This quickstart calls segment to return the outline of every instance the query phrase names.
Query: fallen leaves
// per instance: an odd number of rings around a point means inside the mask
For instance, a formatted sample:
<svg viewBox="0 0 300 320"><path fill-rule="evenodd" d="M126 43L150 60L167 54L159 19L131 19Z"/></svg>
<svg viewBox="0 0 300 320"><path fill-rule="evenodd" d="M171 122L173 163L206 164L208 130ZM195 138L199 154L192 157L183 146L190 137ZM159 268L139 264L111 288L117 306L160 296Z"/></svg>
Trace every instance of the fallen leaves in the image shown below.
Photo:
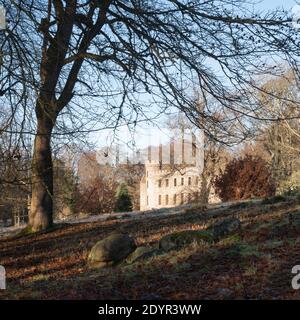
<svg viewBox="0 0 300 320"><path fill-rule="evenodd" d="M299 209L299 205L294 203L283 203L285 204L267 205L256 204L239 207L222 208L220 212L208 210L200 215L195 211L167 217L146 218L142 220L113 220L72 225L64 225L49 233L28 235L18 238L0 239L0 264L6 266L8 290L0 293L0 298L27 299L139 299L143 297L155 297L155 299L264 299L283 298L300 299L300 292L291 289L291 268L300 262L300 228L288 223L288 213ZM142 262L136 263L129 267L116 267L109 269L91 271L86 268L86 259L92 245L115 230L120 228L135 238L139 245L154 244L164 235L174 231L191 230L200 230L220 217L233 215L240 218L243 223L242 230L219 242L207 246L192 244L178 251L174 251Z"/></svg>

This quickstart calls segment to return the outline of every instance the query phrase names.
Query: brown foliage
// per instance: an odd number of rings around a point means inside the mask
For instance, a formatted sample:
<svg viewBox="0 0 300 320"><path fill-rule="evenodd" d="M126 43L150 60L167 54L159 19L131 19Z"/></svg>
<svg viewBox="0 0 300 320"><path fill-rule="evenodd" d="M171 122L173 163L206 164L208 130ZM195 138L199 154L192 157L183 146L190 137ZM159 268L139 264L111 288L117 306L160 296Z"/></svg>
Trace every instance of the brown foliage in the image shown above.
<svg viewBox="0 0 300 320"><path fill-rule="evenodd" d="M81 212L97 214L102 213L112 212L114 208L115 204L115 191L118 185L118 181L114 181L113 177L104 177L103 175L99 175L94 178L88 185L81 185L77 196L76 207L76 212Z"/></svg>
<svg viewBox="0 0 300 320"><path fill-rule="evenodd" d="M274 195L275 191L275 184L271 177L271 173L265 161L261 158L257 156L246 155L245 157L232 159L226 166L224 172L215 179L215 184L216 192L223 201L245 199L256 197L265 197Z"/></svg>

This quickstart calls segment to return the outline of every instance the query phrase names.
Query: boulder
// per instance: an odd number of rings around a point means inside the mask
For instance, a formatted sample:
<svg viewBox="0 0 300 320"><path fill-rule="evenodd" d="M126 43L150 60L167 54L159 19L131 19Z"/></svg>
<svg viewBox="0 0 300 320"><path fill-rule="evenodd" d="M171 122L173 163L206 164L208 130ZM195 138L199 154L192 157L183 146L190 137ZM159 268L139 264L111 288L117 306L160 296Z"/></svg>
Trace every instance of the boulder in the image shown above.
<svg viewBox="0 0 300 320"><path fill-rule="evenodd" d="M127 257L131 253L137 248L133 239L127 235L123 234L115 233L96 243L92 248L89 254L88 259L88 263L90 267L99 268L112 266L116 264Z"/></svg>
<svg viewBox="0 0 300 320"><path fill-rule="evenodd" d="M204 230L186 230L184 231L178 232L166 235L167 236L162 237L159 243L159 248L160 248L165 251L169 251L171 250L180 248L193 242L199 243L204 242L212 242L213 238L211 232Z"/></svg>
<svg viewBox="0 0 300 320"><path fill-rule="evenodd" d="M127 257L125 261L127 264L131 264L138 261L147 259L157 255L161 253L162 252L158 249L149 247L142 246L140 247L139 247Z"/></svg>
<svg viewBox="0 0 300 320"><path fill-rule="evenodd" d="M239 219L235 218L226 218L226 219L219 221L211 226L207 229L212 231L214 240L219 240L219 239L228 235L235 231L239 230L241 226L241 223Z"/></svg>

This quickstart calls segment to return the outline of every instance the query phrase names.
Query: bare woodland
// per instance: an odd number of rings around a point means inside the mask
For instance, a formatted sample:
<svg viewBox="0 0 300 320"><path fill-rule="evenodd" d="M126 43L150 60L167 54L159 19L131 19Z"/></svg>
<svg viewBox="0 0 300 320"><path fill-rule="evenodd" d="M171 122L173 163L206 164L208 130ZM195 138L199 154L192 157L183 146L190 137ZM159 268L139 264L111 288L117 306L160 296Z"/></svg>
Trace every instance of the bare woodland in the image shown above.
<svg viewBox="0 0 300 320"><path fill-rule="evenodd" d="M252 12L244 1L219 1L175 0L159 1L137 0L87 0L24 0L18 1L0 0L7 11L7 26L0 36L0 105L1 171L0 186L5 191L16 187L20 195L24 187L30 194L29 226L32 231L46 230L53 225L55 194L55 170L54 151L75 142L79 145L84 143L89 133L98 132L106 128L115 129L124 124L133 130L138 123L145 121L154 121L159 115L167 113L171 107L181 112L191 124L204 130L206 137L206 169L203 190L209 188L214 176L224 169L220 156L226 146L236 155L239 144L251 141L252 149L263 150L270 166L276 187L284 189L288 179L296 179L299 166L299 33L292 25L290 13L280 9L264 13ZM99 198L104 191L103 183L93 181L100 186L95 189L91 184L86 191L86 202L97 192ZM69 195L79 189L72 176L74 188L68 189Z"/></svg>

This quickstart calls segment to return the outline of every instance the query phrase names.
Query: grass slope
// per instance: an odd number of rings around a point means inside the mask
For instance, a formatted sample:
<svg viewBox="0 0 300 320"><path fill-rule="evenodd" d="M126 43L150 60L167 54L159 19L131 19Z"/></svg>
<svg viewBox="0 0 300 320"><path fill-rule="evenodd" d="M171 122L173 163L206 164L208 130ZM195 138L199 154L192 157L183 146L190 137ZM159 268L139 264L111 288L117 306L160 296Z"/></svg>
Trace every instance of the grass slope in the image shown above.
<svg viewBox="0 0 300 320"><path fill-rule="evenodd" d="M146 218L141 220L112 220L72 225L62 225L48 233L30 234L0 240L0 264L5 266L7 273L7 290L0 292L0 299L233 299L300 299L300 292L291 288L291 270L293 266L300 263L300 209L299 200L274 202L268 201L261 204L256 203L238 204L227 207L204 211L196 208L184 211L180 214L167 217ZM174 251L131 265L98 270L89 270L86 265L86 258L91 247L99 240L116 230L128 233L135 238L138 245L156 245L158 240L164 235L176 231L191 229L204 229L207 225L227 216L236 216L242 221L242 230L214 244L193 244L178 251Z"/></svg>

